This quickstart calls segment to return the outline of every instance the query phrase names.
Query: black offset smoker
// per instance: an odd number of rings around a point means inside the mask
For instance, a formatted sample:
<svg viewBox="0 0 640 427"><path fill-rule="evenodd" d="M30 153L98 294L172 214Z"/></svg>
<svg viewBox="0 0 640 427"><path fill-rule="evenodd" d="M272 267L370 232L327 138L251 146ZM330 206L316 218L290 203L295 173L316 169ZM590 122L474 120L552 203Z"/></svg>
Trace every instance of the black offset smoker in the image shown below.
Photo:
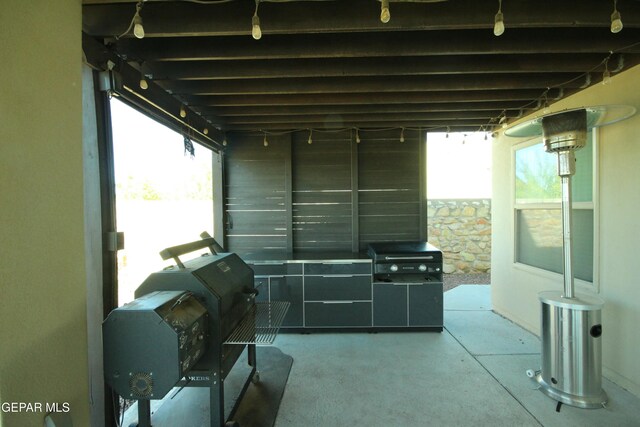
<svg viewBox="0 0 640 427"><path fill-rule="evenodd" d="M256 368L256 345L268 345L273 342L289 306L287 302L255 303L254 272L234 253L215 253L217 244L213 238L207 237L202 240L166 249L160 253L164 260L174 258L176 265L150 275L136 291L134 301L112 311L103 324L105 373L105 378L110 387L123 397L138 400L139 427L151 427L150 400L163 398L174 386L210 388L210 426L229 425L243 396L251 381L259 382L259 373ZM246 347L251 370L229 414L224 415L224 380ZM178 257L209 246L212 253L183 263Z"/></svg>

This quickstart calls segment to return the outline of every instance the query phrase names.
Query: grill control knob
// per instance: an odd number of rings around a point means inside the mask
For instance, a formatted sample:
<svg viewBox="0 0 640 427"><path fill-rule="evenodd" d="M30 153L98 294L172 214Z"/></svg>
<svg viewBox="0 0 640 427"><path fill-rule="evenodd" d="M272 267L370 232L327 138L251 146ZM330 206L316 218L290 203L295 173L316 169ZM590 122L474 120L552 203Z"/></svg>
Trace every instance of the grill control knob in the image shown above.
<svg viewBox="0 0 640 427"><path fill-rule="evenodd" d="M396 264L392 264L390 267L390 271L393 272L397 272L398 270L398 266Z"/></svg>
<svg viewBox="0 0 640 427"><path fill-rule="evenodd" d="M419 271L423 272L427 271L427 266L423 264L421 264L421 266L420 264L418 268L419 270Z"/></svg>

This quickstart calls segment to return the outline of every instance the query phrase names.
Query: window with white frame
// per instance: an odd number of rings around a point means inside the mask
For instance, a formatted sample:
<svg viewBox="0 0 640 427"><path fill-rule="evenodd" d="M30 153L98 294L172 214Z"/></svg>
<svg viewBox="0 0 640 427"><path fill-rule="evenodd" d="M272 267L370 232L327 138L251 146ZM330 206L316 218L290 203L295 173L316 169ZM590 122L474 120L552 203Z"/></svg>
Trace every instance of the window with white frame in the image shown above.
<svg viewBox="0 0 640 427"><path fill-rule="evenodd" d="M560 178L557 173L557 155L545 152L542 140L538 138L515 147L515 262L557 273L563 274L561 198L561 189ZM593 132L588 132L586 148L576 151L576 174L572 177L573 219L573 260L575 277L586 282L594 283L594 211L594 184L596 176L596 138Z"/></svg>

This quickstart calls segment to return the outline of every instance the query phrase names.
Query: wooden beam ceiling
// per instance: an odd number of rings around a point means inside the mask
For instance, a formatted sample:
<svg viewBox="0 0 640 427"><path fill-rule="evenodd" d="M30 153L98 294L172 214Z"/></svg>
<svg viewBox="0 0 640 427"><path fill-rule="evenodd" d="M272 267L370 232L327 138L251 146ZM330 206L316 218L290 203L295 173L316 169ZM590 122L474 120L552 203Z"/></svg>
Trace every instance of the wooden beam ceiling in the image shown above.
<svg viewBox="0 0 640 427"><path fill-rule="evenodd" d="M530 0L503 3L506 31L500 38L493 35L492 26L497 7L496 1L459 0L439 1L391 1L391 21L385 25L379 21L380 3L374 0L322 1L261 1L259 8L263 39L251 39L251 20L255 7L254 0L238 0L223 2L145 1L141 10L146 36L141 41L128 34L118 38L127 29L135 11L135 2L124 0L84 0L83 32L104 44L111 54L151 78L154 83L209 123L223 131L247 131L310 128L367 128L412 127L465 129L494 128L500 116L516 117L601 81L605 68L614 74L640 63L640 0L622 0L618 2L625 29L614 35L609 30L613 2L598 0L569 0L561 2Z"/></svg>

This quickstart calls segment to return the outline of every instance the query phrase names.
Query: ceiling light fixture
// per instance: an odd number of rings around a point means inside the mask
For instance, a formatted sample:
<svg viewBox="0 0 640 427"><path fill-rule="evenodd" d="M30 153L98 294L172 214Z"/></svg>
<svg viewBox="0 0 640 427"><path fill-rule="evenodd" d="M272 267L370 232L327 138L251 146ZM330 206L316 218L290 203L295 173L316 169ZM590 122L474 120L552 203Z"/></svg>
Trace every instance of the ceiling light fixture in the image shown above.
<svg viewBox="0 0 640 427"><path fill-rule="evenodd" d="M132 20L134 36L139 39L143 39L145 37L145 33L142 19L140 15L140 12L143 6L143 2L138 2L136 6L136 12Z"/></svg>
<svg viewBox="0 0 640 427"><path fill-rule="evenodd" d="M504 17L501 9L502 1L503 0L499 0L499 8L494 18L494 34L495 36L499 36L503 34L505 30L504 21Z"/></svg>
<svg viewBox="0 0 640 427"><path fill-rule="evenodd" d="M623 29L623 25L620 12L617 9L617 0L614 0L614 10L612 14L611 15L611 24L610 31L613 33L618 33Z"/></svg>
<svg viewBox="0 0 640 427"><path fill-rule="evenodd" d="M388 23L390 20L391 16L389 6L389 0L381 0L381 10L380 19L382 23Z"/></svg>
<svg viewBox="0 0 640 427"><path fill-rule="evenodd" d="M258 11L259 5L260 0L255 0L256 7L255 10L254 14L252 18L252 37L256 40L257 40L261 39L262 35L262 33L260 25L260 19L258 15Z"/></svg>

